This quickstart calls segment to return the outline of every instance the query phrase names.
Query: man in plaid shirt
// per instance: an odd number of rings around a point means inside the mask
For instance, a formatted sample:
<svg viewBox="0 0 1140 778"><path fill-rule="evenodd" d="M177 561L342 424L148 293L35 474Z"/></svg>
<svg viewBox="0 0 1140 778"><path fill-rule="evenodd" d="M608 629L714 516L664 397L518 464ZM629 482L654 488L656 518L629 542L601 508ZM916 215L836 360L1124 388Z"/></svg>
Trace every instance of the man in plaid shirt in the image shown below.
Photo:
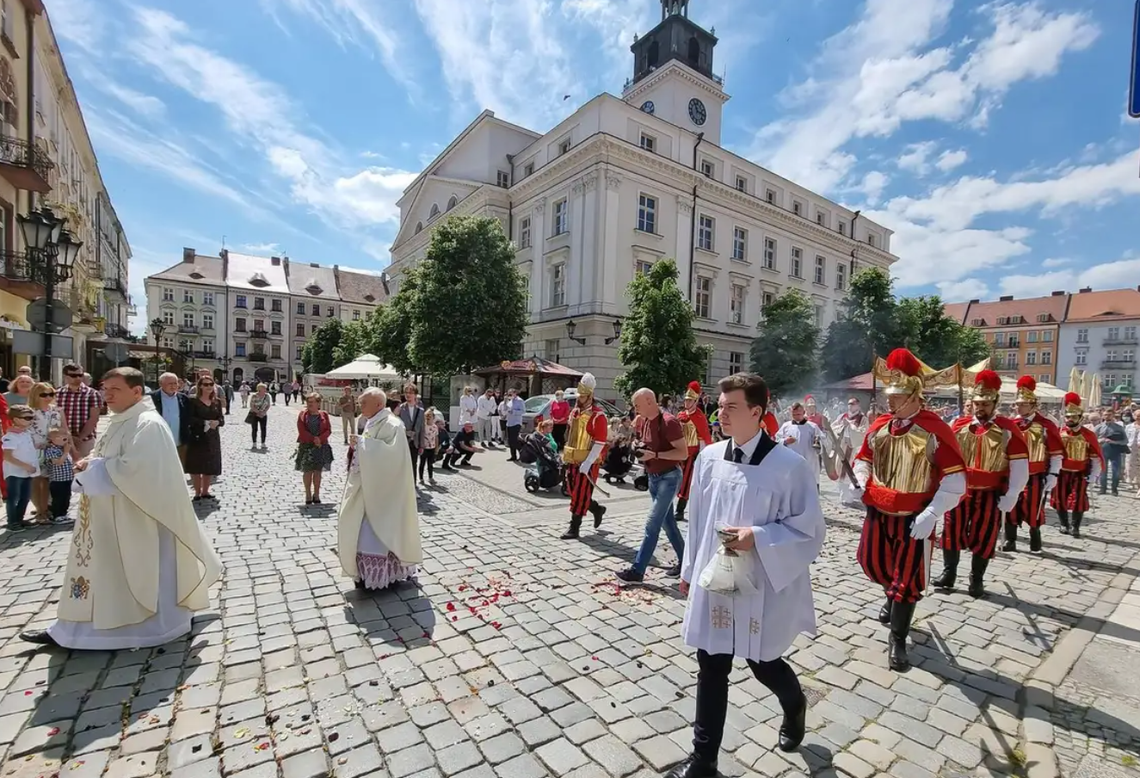
<svg viewBox="0 0 1140 778"><path fill-rule="evenodd" d="M72 431L73 448L76 460L86 458L91 452L94 446L97 426L99 420L102 403L97 391L83 383L84 370L81 366L74 364L66 364L63 371L65 386L57 392L56 401L65 418L68 429Z"/></svg>

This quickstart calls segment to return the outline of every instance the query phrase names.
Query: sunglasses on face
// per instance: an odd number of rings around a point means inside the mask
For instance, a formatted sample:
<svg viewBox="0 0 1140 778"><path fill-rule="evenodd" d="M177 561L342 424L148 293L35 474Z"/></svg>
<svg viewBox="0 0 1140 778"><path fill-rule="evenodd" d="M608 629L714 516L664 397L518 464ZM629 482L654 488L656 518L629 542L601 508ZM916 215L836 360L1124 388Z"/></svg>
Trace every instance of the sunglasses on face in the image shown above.
<svg viewBox="0 0 1140 778"><path fill-rule="evenodd" d="M56 396L54 391L51 392L44 392L40 394L41 398L48 398Z"/></svg>

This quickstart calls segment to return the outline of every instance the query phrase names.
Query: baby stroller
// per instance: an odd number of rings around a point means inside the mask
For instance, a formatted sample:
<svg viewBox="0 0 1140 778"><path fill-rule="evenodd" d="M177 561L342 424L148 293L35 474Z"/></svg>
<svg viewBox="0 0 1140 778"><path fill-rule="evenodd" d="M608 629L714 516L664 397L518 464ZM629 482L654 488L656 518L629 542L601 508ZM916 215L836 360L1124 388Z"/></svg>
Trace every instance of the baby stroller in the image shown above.
<svg viewBox="0 0 1140 778"><path fill-rule="evenodd" d="M567 490L564 482L562 462L556 451L552 449L543 435L533 435L528 437L519 453L520 460L528 466L524 474L524 487L529 492L534 493L540 490L549 490L561 484L563 495Z"/></svg>
<svg viewBox="0 0 1140 778"><path fill-rule="evenodd" d="M627 443L615 443L609 450L602 467L604 474L604 480L609 484L624 484L626 477L633 468L635 461L633 454L633 447Z"/></svg>

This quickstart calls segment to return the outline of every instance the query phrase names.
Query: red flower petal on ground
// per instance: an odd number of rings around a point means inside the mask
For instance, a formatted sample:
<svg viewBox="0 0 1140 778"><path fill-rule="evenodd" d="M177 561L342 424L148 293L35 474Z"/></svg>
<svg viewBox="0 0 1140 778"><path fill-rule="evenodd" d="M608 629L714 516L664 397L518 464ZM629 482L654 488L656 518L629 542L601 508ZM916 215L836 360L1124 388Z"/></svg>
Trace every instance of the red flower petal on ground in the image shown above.
<svg viewBox="0 0 1140 778"><path fill-rule="evenodd" d="M496 621L491 623L492 627L497 630L501 629L501 623Z"/></svg>
<svg viewBox="0 0 1140 778"><path fill-rule="evenodd" d="M54 736L59 734L61 730L57 727L53 727L48 731L48 735L50 736Z"/></svg>
<svg viewBox="0 0 1140 778"><path fill-rule="evenodd" d="M501 592L502 596L508 597L512 597L512 592L509 590L503 590L505 591Z"/></svg>
<svg viewBox="0 0 1140 778"><path fill-rule="evenodd" d="M456 607L454 603L447 603L446 607L447 611L451 612L455 611Z"/></svg>
<svg viewBox="0 0 1140 778"><path fill-rule="evenodd" d="M458 591L463 592L461 591L465 591L468 588L467 585L461 585L458 587Z"/></svg>
<svg viewBox="0 0 1140 778"><path fill-rule="evenodd" d="M599 661L598 657L597 656L593 656L591 657L592 661Z"/></svg>
<svg viewBox="0 0 1140 778"><path fill-rule="evenodd" d="M458 620L458 616L454 615L450 619L454 622Z"/></svg>

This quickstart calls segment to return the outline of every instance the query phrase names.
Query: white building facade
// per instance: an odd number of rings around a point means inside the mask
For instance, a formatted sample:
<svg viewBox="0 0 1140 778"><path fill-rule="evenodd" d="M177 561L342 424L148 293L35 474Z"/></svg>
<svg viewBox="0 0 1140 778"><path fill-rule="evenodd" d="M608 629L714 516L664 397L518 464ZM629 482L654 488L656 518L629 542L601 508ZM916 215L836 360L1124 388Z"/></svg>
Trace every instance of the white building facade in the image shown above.
<svg viewBox="0 0 1140 778"><path fill-rule="evenodd" d="M1112 390L1121 385L1135 389L1139 386L1138 359L1140 352L1140 288L1095 291L1085 288L1071 295L1067 317L1060 326L1058 349L1058 381L1067 388L1069 374L1073 368L1099 377L1105 402Z"/></svg>
<svg viewBox="0 0 1140 778"><path fill-rule="evenodd" d="M868 266L887 268L897 259L890 252L890 231L719 146L723 104L729 99L711 68L715 37L687 19L687 1L663 0L662 22L634 44L635 73L621 98L600 94L544 135L529 131L484 112L408 187L400 201L401 227L392 249L391 277L397 289L401 272L424 257L434 222L451 214L476 214L497 217L516 244L518 266L529 281L531 324L524 350L597 375L602 396L612 396L612 381L621 371L613 324L627 314L626 287L635 275L663 258L674 258L695 311L698 338L714 351L702 381L708 383L747 367L749 347L766 302L792 287L812 299L821 328L834 320L853 271Z"/></svg>

